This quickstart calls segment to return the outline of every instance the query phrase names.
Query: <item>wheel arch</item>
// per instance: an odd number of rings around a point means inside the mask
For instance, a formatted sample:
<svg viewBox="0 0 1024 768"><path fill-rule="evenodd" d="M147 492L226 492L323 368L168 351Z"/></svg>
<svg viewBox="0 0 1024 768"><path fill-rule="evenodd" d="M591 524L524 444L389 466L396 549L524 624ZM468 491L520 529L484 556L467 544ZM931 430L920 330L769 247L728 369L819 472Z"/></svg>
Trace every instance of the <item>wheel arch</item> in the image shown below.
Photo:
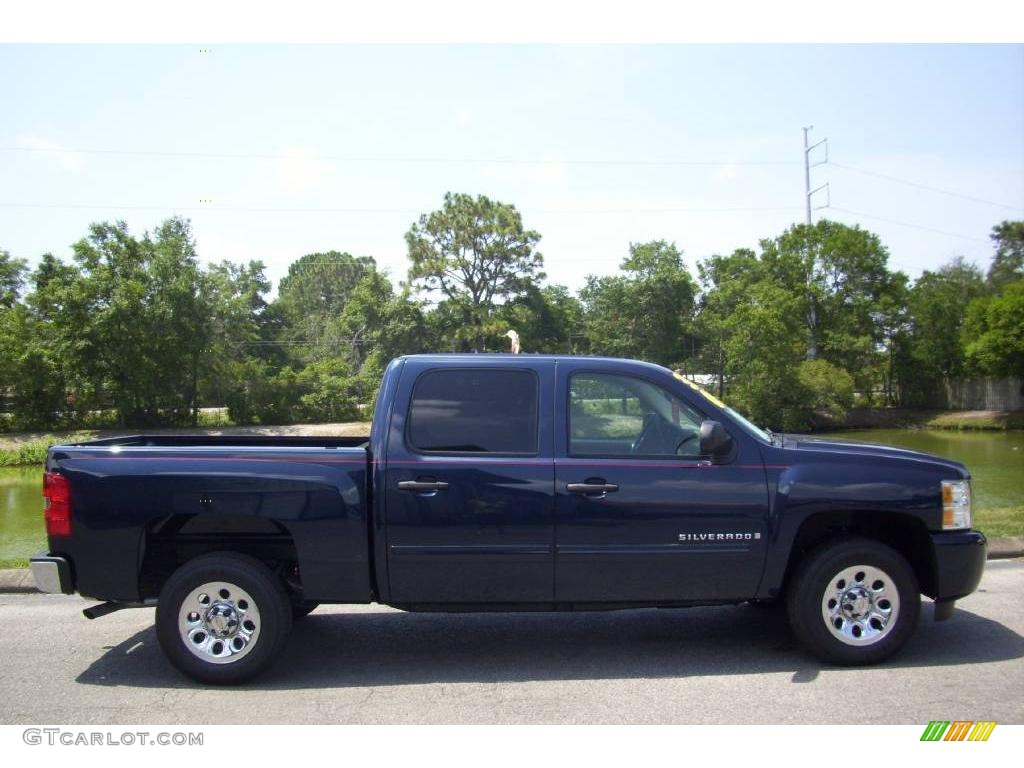
<svg viewBox="0 0 1024 768"><path fill-rule="evenodd" d="M262 516L206 514L202 515L172 515L151 523L144 530L139 565L139 591L142 599L156 598L169 577L183 564L198 557L215 553L230 552L249 556L265 565L283 580L290 591L301 591L299 559L294 538L284 525Z"/></svg>
<svg viewBox="0 0 1024 768"><path fill-rule="evenodd" d="M855 536L871 539L890 546L905 558L915 575L922 593L931 596L935 595L936 585L935 557L929 532L923 521L912 514L888 512L877 510L858 510L854 511L823 511L812 514L802 521L796 532L789 552L781 582L777 586L778 594L784 594L795 572L811 552L827 542Z"/></svg>

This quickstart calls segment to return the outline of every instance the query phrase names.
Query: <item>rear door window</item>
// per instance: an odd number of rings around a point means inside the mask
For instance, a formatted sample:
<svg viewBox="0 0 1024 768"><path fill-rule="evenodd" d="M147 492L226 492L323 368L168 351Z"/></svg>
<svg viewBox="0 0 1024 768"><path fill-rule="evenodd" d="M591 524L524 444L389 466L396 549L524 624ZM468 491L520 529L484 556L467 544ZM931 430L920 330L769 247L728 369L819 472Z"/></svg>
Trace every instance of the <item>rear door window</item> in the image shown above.
<svg viewBox="0 0 1024 768"><path fill-rule="evenodd" d="M407 442L413 450L424 453L483 453L533 455L538 454L538 379L532 371L503 369L444 369L425 372L418 380L414 388L408 421Z"/></svg>

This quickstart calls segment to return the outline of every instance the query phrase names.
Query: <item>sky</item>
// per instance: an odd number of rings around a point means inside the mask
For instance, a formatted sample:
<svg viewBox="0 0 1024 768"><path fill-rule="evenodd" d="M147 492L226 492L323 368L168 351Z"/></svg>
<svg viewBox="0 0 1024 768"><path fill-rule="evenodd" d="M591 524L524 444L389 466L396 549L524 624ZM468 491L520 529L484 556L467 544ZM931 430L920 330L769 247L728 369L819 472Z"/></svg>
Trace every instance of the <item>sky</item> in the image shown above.
<svg viewBox="0 0 1024 768"><path fill-rule="evenodd" d="M446 191L480 194L517 206L527 228L539 231L548 280L579 289L588 274L613 274L633 243L662 238L676 243L694 273L697 260L772 238L804 218L803 126L814 125L810 142L829 140L813 152L812 186L830 185L814 197L815 215L862 226L880 235L895 267L915 277L960 255L984 268L992 256L991 227L1003 219L1024 219L1024 45L337 45L113 46L0 45L0 247L34 264L45 251L70 260L71 244L87 234L90 222L122 219L137 236L173 214L190 218L202 261L262 259L274 284L305 253L333 250L372 256L397 282L408 270L404 234L419 215L440 208Z"/></svg>

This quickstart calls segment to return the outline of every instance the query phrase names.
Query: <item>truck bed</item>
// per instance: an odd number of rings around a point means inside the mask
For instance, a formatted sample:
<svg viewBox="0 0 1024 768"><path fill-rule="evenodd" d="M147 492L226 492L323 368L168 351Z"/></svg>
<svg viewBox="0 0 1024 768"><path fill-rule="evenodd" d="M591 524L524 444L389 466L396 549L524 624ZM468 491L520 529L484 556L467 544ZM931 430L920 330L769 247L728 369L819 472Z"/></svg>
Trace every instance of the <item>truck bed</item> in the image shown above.
<svg viewBox="0 0 1024 768"><path fill-rule="evenodd" d="M182 556L243 540L284 569L300 574L307 599L368 602L372 594L368 542L368 441L362 437L139 434L51 447L46 470L64 475L71 481L75 512L73 536L51 538L51 549L75 562L78 592L92 597L129 601L153 599L165 571Z"/></svg>

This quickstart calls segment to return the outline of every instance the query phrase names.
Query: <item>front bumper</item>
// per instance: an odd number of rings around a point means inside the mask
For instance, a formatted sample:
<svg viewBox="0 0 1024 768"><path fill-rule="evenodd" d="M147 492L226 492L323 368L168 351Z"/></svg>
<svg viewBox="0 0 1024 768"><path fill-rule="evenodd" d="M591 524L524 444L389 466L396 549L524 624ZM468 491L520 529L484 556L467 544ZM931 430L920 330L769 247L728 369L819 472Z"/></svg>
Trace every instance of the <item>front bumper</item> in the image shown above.
<svg viewBox="0 0 1024 768"><path fill-rule="evenodd" d="M30 558L30 567L36 586L41 592L63 594L70 594L74 592L74 585L71 567L69 561L63 557L50 555L44 551Z"/></svg>
<svg viewBox="0 0 1024 768"><path fill-rule="evenodd" d="M987 554L987 539L981 531L969 530L952 532L931 533L931 537L935 562L934 587L934 594L928 595L937 601L952 601L963 597L973 592L978 586L983 575Z"/></svg>

